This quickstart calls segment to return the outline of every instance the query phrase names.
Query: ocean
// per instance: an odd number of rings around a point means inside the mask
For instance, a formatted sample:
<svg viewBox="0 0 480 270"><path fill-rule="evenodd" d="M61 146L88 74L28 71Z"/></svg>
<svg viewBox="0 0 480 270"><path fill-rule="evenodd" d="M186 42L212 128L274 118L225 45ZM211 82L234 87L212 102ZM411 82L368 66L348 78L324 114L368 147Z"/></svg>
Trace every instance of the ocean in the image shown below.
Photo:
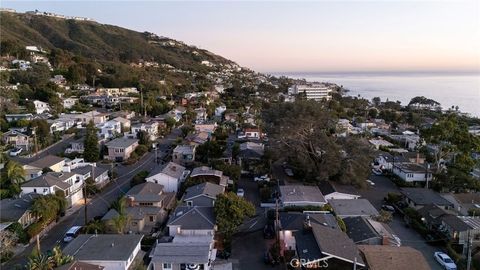
<svg viewBox="0 0 480 270"><path fill-rule="evenodd" d="M382 101L401 101L402 105L407 105L412 97L419 96L424 96L438 101L444 109L454 106L458 106L460 111L471 114L473 116L480 117L480 74L476 73L455 74L449 73L289 73L272 73L277 76L284 75L293 78L301 79L303 78L308 81L312 81L336 83L350 90L347 94L354 96L360 95L362 97L370 100L374 97L380 97Z"/></svg>

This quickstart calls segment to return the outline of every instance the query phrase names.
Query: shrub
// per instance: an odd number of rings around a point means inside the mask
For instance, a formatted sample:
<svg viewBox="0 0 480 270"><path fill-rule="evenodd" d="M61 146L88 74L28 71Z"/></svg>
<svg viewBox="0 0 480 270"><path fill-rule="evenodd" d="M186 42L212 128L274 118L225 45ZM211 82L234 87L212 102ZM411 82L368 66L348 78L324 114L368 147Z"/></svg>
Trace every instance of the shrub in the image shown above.
<svg viewBox="0 0 480 270"><path fill-rule="evenodd" d="M145 178L148 176L149 172L147 171L141 171L134 176L131 181L131 186L134 186L145 182Z"/></svg>
<svg viewBox="0 0 480 270"><path fill-rule="evenodd" d="M387 202L393 204L399 202L402 198L401 194L390 192L387 195Z"/></svg>
<svg viewBox="0 0 480 270"><path fill-rule="evenodd" d="M135 151L138 155L140 157L144 155L148 150L148 147L146 145L142 145L142 144L138 146L135 150Z"/></svg>
<svg viewBox="0 0 480 270"><path fill-rule="evenodd" d="M29 240L29 236L20 223L16 222L15 222L8 227L8 231L9 230L17 235L19 242L26 244Z"/></svg>

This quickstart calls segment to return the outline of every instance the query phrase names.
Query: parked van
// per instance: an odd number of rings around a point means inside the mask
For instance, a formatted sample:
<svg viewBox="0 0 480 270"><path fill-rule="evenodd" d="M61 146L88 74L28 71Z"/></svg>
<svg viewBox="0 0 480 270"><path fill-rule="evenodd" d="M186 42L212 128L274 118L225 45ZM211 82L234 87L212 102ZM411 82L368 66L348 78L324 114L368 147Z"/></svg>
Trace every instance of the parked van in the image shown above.
<svg viewBox="0 0 480 270"><path fill-rule="evenodd" d="M77 237L81 230L82 226L74 226L70 228L65 235L65 236L63 240L66 244L67 243L71 241L76 237Z"/></svg>

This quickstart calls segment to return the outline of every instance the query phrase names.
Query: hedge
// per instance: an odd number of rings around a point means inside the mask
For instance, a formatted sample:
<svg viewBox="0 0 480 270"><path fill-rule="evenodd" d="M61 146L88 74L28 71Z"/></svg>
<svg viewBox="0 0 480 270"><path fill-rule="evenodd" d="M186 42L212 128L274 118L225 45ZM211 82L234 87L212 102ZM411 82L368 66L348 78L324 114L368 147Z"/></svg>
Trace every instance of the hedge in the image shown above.
<svg viewBox="0 0 480 270"><path fill-rule="evenodd" d="M43 222L37 222L30 225L26 228L27 233L30 239L37 235L38 234L44 229L44 225Z"/></svg>

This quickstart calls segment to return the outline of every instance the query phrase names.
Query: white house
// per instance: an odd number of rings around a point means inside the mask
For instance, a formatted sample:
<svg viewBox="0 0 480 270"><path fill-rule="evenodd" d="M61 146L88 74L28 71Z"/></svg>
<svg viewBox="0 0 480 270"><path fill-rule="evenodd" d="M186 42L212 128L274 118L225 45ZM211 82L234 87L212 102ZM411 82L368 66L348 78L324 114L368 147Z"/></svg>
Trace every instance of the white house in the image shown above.
<svg viewBox="0 0 480 270"><path fill-rule="evenodd" d="M78 101L78 98L72 98L71 97L63 99L63 106L65 109L69 109L73 107Z"/></svg>
<svg viewBox="0 0 480 270"><path fill-rule="evenodd" d="M149 175L146 179L147 182L151 182L163 185L165 192L177 192L179 187L182 182L186 179L190 172L180 165L172 162L170 162L165 165L161 167L156 167Z"/></svg>
<svg viewBox="0 0 480 270"><path fill-rule="evenodd" d="M407 182L423 182L427 180L430 181L432 180L432 172L428 167L424 166L414 163L400 163L393 165L393 173L399 177L403 180Z"/></svg>
<svg viewBox="0 0 480 270"><path fill-rule="evenodd" d="M159 123L157 122L151 122L149 123L142 123L136 124L131 126L131 132L126 136L128 137L137 138L138 134L138 133L142 131L147 133L148 135L149 140L152 141L156 140L159 134Z"/></svg>
<svg viewBox="0 0 480 270"><path fill-rule="evenodd" d="M97 134L99 138L104 139L109 139L114 138L116 134L120 134L121 132L121 123L114 120L111 120L106 122L99 124L96 125L98 129L98 133Z"/></svg>
<svg viewBox="0 0 480 270"><path fill-rule="evenodd" d="M36 114L41 114L45 112L49 112L50 111L50 107L49 107L48 103L37 100L34 100L33 102L35 109Z"/></svg>

